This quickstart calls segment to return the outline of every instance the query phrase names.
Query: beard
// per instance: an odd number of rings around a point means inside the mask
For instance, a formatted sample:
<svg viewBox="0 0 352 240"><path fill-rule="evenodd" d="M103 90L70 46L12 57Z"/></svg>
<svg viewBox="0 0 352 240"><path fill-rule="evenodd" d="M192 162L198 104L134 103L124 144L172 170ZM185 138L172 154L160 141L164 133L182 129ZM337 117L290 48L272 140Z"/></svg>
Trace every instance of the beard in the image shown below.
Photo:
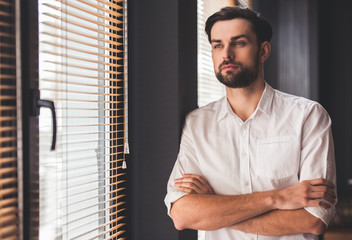
<svg viewBox="0 0 352 240"><path fill-rule="evenodd" d="M232 59L223 61L219 66L219 70L216 74L216 76L221 83L230 88L244 88L250 86L257 79L259 71L259 55L258 53L254 60L254 64L251 66L243 66L243 64L239 62L237 62L233 60ZM240 70L236 73L232 71L227 71L225 76L222 73L222 67L228 64L232 64L238 66L239 69Z"/></svg>

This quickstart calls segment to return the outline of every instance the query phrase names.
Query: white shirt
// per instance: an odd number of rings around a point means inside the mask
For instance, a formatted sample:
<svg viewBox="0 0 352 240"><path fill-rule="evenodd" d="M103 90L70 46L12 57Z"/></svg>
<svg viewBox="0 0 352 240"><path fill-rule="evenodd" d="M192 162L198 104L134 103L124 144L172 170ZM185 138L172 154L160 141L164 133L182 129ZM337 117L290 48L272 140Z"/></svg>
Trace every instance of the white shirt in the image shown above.
<svg viewBox="0 0 352 240"><path fill-rule="evenodd" d="M174 179L181 178L182 174L189 173L205 176L217 195L237 195L269 190L286 188L304 180L319 178L325 178L336 183L333 141L331 131L331 121L326 111L317 103L304 98L283 93L272 88L267 84L255 112L244 123L232 110L226 97L195 110L187 116L182 136L179 153L168 183L168 191L164 201L170 214L171 204L186 194L174 187ZM259 240L270 239L317 239L317 235L309 234L304 234L276 237L251 234L226 228L214 231L206 231L205 240L255 239ZM328 210L315 207L305 208L308 212L319 218L327 224L335 213L334 206Z"/></svg>

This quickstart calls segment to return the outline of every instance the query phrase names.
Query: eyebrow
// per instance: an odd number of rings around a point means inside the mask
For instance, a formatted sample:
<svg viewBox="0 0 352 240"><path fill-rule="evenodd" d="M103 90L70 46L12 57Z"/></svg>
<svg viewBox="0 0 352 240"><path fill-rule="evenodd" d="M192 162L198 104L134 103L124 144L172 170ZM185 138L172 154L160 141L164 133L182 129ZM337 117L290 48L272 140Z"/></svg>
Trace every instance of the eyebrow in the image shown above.
<svg viewBox="0 0 352 240"><path fill-rule="evenodd" d="M243 38L249 39L247 35L245 34L240 34L242 35L235 36L231 38L231 41L234 41L238 39ZM214 39L210 41L212 42L210 43L218 43L223 41L218 39Z"/></svg>

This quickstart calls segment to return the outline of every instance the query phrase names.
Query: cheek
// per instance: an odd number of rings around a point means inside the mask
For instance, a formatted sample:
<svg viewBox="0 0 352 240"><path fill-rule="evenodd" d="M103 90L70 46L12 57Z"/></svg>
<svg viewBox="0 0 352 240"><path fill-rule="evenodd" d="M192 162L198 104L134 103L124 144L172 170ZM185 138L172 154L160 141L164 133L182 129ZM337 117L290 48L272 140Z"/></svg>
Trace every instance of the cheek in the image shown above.
<svg viewBox="0 0 352 240"><path fill-rule="evenodd" d="M217 71L219 66L221 62L219 60L216 56L212 55L213 66L214 66L215 71Z"/></svg>

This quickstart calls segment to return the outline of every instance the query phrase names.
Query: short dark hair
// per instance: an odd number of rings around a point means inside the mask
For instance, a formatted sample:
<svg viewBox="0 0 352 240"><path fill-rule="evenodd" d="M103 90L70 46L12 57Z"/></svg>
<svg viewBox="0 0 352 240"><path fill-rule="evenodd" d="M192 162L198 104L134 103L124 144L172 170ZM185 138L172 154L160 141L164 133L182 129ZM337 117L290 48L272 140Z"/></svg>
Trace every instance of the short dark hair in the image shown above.
<svg viewBox="0 0 352 240"><path fill-rule="evenodd" d="M247 20L251 23L253 30L257 37L258 45L266 41L270 42L272 37L272 28L269 22L258 14L252 10L248 8L236 7L224 7L219 11L215 13L208 18L206 22L205 31L208 36L209 43L211 40L211 30L213 26L217 21L221 21L234 19L239 18Z"/></svg>

